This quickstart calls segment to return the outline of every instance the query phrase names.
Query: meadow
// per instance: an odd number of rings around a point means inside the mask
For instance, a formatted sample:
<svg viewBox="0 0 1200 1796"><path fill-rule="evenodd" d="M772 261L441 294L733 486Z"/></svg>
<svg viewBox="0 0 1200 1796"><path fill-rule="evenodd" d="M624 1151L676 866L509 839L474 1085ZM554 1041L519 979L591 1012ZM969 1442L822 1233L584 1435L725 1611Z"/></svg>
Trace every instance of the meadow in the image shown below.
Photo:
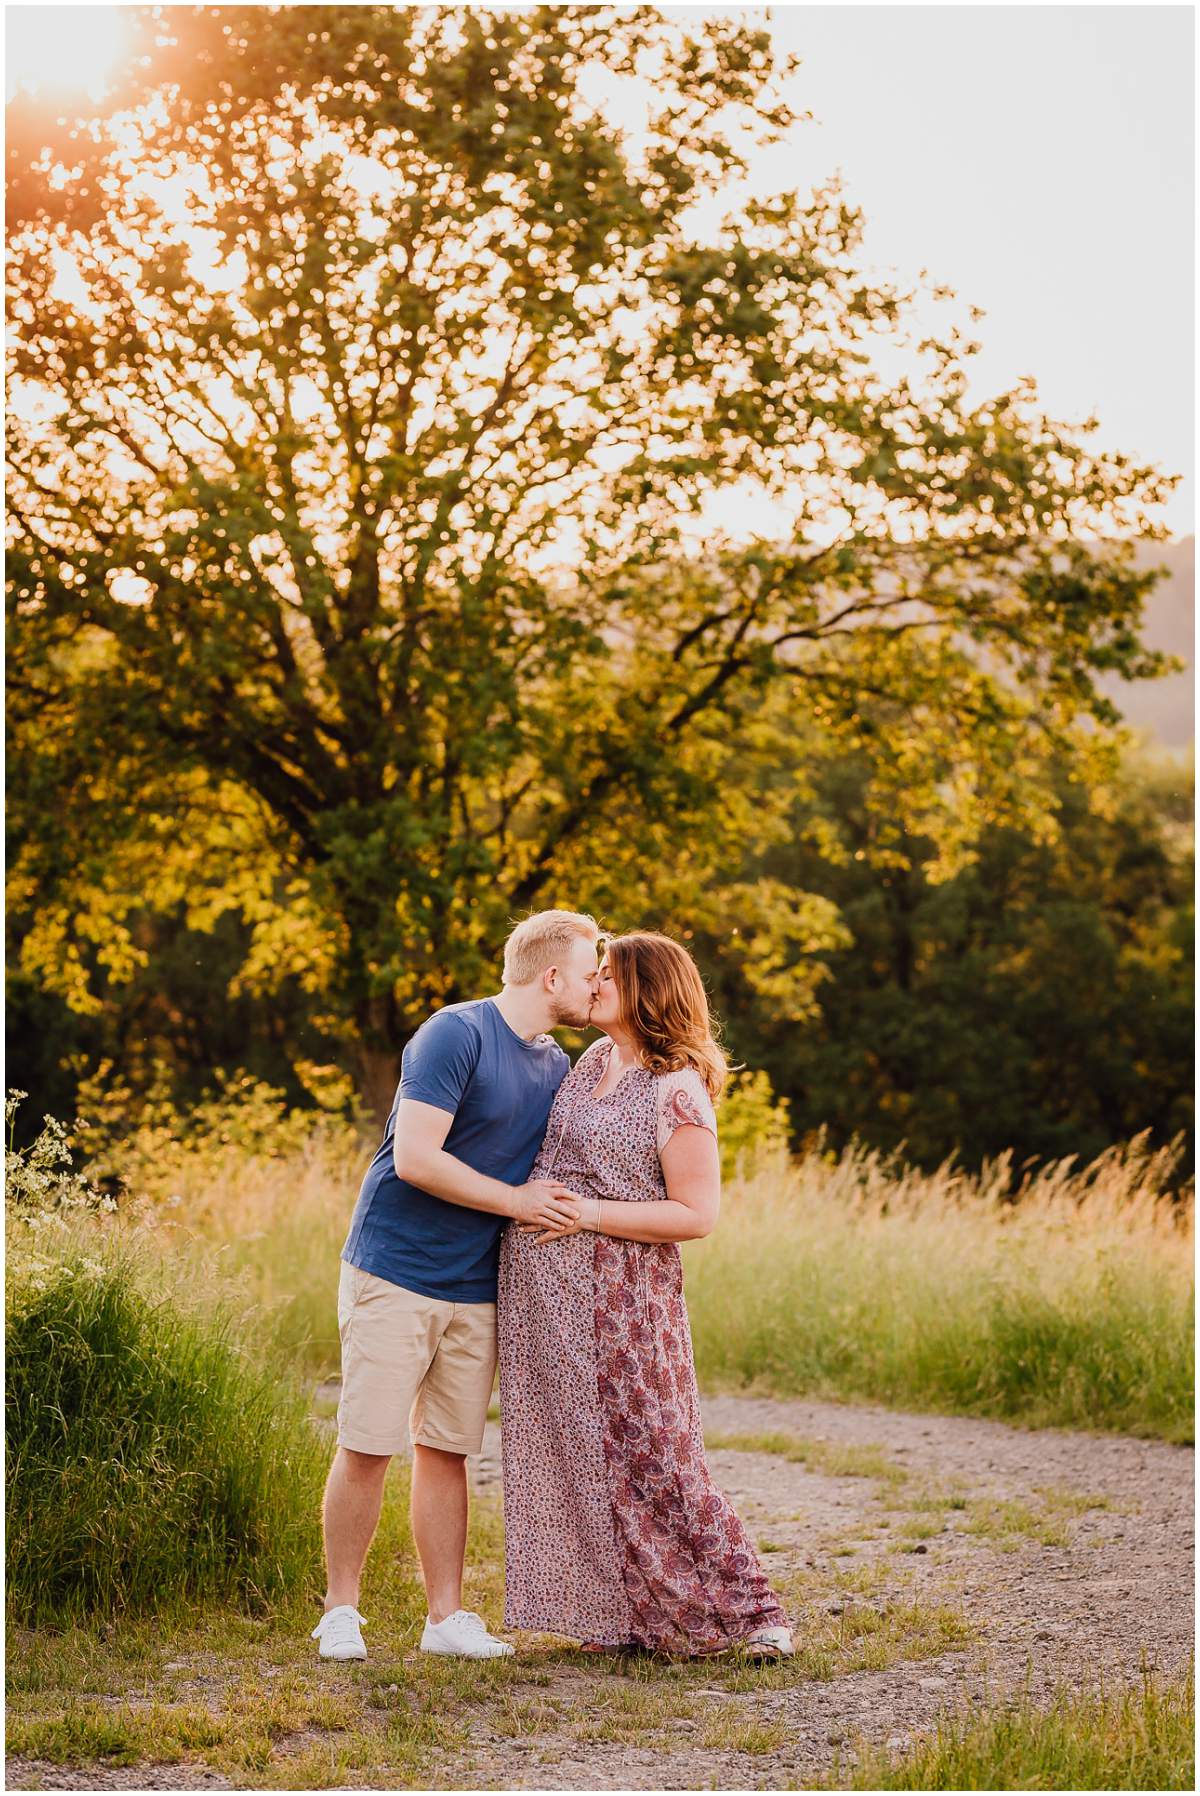
<svg viewBox="0 0 1200 1796"><path fill-rule="evenodd" d="M374 1637L385 1649L360 1678L318 1671L307 1636L321 1593L318 1499L330 1448L312 1413L314 1383L336 1371L336 1258L368 1147L356 1130L331 1122L268 1136L224 1126L143 1136L126 1146L127 1190L114 1211L73 1204L9 1215L9 1752L41 1765L201 1759L247 1786L322 1787L354 1779L400 1788L483 1775L468 1755L481 1727L498 1754L515 1740L547 1759L647 1742L657 1751L704 1750L744 1769L782 1750L788 1731L758 1710L755 1696L967 1650L974 1631L954 1608L910 1594L831 1618L830 1597L855 1586L837 1553L795 1585L805 1648L781 1669L605 1663L581 1709L569 1653L543 1648L469 1690L454 1670L400 1655L423 1609L406 1526L404 1468L393 1478L375 1554ZM736 1156L716 1233L686 1250L688 1293L702 1387L712 1391L830 1398L1187 1441L1192 1435L1192 1213L1174 1189L1173 1156L1134 1144L1086 1167L1056 1166L1021 1184L1002 1161L973 1177L949 1167L927 1176L859 1148L834 1157L819 1141L795 1159L775 1145ZM941 1722L900 1753L850 1738L829 1773L830 1787L1065 1787L1181 1787L1189 1777L1191 1681L1176 1677L1134 1690L1002 1704L968 1723ZM496 1497L474 1504L468 1601L495 1614L501 1596L503 1529ZM776 1451L769 1441L724 1442L727 1449Z"/></svg>
<svg viewBox="0 0 1200 1796"><path fill-rule="evenodd" d="M1139 1142L1110 1150L1086 1167L1061 1161L1021 1180L1003 1157L973 1176L951 1166L923 1175L896 1158L855 1147L834 1156L819 1141L795 1159L779 1145L739 1153L727 1177L721 1218L711 1238L685 1248L687 1293L701 1388L864 1401L998 1418L1030 1425L1109 1429L1185 1442L1194 1438L1193 1209L1176 1188L1177 1155ZM337 1373L336 1260L369 1148L353 1130L329 1124L271 1151L213 1135L142 1143L130 1165L131 1184L143 1196L115 1226L132 1228L253 1314L255 1331L313 1380Z"/></svg>

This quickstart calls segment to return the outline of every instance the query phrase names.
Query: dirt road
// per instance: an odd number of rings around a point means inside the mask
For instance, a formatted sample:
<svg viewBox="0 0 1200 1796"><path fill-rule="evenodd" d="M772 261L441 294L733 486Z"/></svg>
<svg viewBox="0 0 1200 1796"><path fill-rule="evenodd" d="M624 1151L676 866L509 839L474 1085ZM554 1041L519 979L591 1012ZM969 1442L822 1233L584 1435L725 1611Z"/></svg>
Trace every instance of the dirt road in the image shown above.
<svg viewBox="0 0 1200 1796"><path fill-rule="evenodd" d="M941 1712L994 1703L1025 1688L1043 1700L1060 1680L1082 1689L1138 1680L1144 1667L1170 1673L1184 1666L1193 1647L1194 1451L1122 1436L1020 1430L998 1423L811 1402L710 1396L703 1404L711 1464L760 1544L773 1577L788 1591L799 1645L814 1622L852 1623L856 1613L948 1608L967 1624L965 1644L927 1656L918 1617L909 1644L921 1657L736 1696L714 1693L707 1700L740 1707L787 1736L775 1752L725 1755L680 1741L666 1761L658 1744L640 1752L626 1744L576 1750L552 1732L523 1742L517 1755L498 1738L489 1782L503 1788L505 1770L520 1787L713 1787L783 1787L826 1773L854 1735L901 1747ZM498 1478L499 1432L492 1426L477 1476L483 1489ZM894 1649L905 1652L904 1627L895 1630Z"/></svg>
<svg viewBox="0 0 1200 1796"><path fill-rule="evenodd" d="M471 1708L464 1737L428 1761L429 1788L786 1788L828 1777L861 1740L902 1748L943 1713L993 1705L1025 1689L1043 1701L1060 1681L1082 1690L1137 1681L1145 1668L1171 1675L1185 1665L1193 1644L1193 1450L1119 1436L1025 1431L994 1423L821 1403L714 1396L703 1404L713 1470L736 1502L793 1617L799 1654L791 1666L763 1673L691 1666L634 1673L611 1662L588 1662L546 1642L526 1641L511 1684ZM16 1758L9 1761L8 1787L228 1787L226 1780L195 1765L71 1769ZM499 1431L493 1423L473 1474L479 1491L499 1491ZM403 1770L378 1763L339 1780L362 1787L400 1787ZM287 1743L269 1781L284 1782Z"/></svg>

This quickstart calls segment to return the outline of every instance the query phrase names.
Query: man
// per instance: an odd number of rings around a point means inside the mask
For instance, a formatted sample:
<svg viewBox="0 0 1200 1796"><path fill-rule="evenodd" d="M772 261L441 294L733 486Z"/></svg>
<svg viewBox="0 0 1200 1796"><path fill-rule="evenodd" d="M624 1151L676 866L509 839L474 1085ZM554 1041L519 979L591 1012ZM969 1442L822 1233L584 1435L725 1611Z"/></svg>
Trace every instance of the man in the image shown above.
<svg viewBox="0 0 1200 1796"><path fill-rule="evenodd" d="M324 1617L314 1632L322 1659L365 1659L358 1602L362 1567L379 1518L389 1457L413 1443L411 1524L429 1602L421 1649L477 1659L511 1654L511 1645L490 1635L480 1616L461 1608L467 1524L466 1456L480 1450L496 1365L496 1289L500 1231L508 1220L553 1227L578 1218L576 1195L554 1180L527 1181L555 1095L570 1062L546 1031L558 1025L586 1026L596 981L598 928L591 917L554 909L535 914L515 927L505 946L503 989L498 996L447 1006L423 1023L403 1053L400 1084L381 1146L364 1178L342 1254L339 1313L343 1376L337 1451L325 1491L324 1524L328 1582Z"/></svg>

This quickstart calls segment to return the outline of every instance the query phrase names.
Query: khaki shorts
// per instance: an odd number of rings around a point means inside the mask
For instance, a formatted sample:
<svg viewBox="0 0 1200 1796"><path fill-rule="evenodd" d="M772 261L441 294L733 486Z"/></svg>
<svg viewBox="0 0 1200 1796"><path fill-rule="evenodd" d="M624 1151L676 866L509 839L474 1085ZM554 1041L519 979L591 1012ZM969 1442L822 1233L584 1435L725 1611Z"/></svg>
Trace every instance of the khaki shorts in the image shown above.
<svg viewBox="0 0 1200 1796"><path fill-rule="evenodd" d="M342 1353L342 1388L338 1411L338 1444L351 1450L384 1456L404 1451L411 1442L466 1455L480 1452L496 1367L496 1307L494 1303L457 1303L416 1293L342 1262L337 1311Z"/></svg>

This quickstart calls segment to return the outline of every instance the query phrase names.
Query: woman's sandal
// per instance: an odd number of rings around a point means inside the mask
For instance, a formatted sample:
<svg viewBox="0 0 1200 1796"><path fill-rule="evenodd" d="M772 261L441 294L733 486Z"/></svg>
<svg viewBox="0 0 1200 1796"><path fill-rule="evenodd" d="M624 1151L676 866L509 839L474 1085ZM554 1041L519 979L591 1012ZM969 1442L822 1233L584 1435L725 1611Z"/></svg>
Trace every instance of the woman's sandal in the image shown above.
<svg viewBox="0 0 1200 1796"><path fill-rule="evenodd" d="M790 1631L784 1625L760 1629L739 1643L746 1657L756 1664L770 1663L793 1656L794 1648Z"/></svg>

